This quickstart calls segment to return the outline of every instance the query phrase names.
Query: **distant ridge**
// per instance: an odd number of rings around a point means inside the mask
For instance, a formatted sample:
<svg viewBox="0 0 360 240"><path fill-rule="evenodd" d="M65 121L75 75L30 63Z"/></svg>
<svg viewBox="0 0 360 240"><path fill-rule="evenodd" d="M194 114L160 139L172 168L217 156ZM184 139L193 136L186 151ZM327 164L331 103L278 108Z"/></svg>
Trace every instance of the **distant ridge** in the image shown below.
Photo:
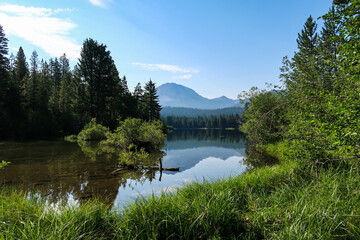
<svg viewBox="0 0 360 240"><path fill-rule="evenodd" d="M164 107L176 107L202 109L217 109L233 107L238 106L236 107L241 107L239 100L230 99L224 96L218 98L210 99L203 97L196 92L192 89L175 83L167 83L162 85L157 88L157 92L159 96L159 100L160 104Z"/></svg>

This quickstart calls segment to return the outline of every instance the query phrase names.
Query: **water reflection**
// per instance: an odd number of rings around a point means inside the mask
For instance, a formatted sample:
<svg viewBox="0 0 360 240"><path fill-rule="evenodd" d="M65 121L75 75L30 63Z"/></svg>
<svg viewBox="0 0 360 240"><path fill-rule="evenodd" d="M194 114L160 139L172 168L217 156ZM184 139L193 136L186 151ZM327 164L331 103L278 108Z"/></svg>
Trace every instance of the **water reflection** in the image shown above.
<svg viewBox="0 0 360 240"><path fill-rule="evenodd" d="M118 167L119 155L113 148L101 147L95 143L68 143L61 141L44 141L25 143L14 143L6 142L0 145L0 155L2 160L12 162L6 168L0 171L0 182L20 188L26 191L34 191L54 202L60 200L80 202L95 197L99 197L101 201L116 206L121 206L138 195L145 195L165 190L170 191L188 182L206 179L210 180L236 174L243 172L246 168L242 161L245 151L245 144L244 137L238 131L200 130L192 130L188 131L175 131L169 134L164 152L149 155L149 164L158 164L161 157L163 167L179 167L181 172L174 172L151 170L127 170L114 174L110 174Z"/></svg>
<svg viewBox="0 0 360 240"><path fill-rule="evenodd" d="M263 149L256 149L246 144L246 149L243 161L249 168L259 168L265 166L271 166L279 163L279 159L275 156L271 155Z"/></svg>

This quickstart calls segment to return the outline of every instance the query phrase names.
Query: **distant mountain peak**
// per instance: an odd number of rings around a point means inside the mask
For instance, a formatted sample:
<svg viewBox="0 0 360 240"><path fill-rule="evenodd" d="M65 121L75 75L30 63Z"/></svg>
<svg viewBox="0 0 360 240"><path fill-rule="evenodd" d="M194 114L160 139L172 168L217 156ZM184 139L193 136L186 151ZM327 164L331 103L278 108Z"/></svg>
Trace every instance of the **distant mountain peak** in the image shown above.
<svg viewBox="0 0 360 240"><path fill-rule="evenodd" d="M160 104L164 107L183 107L187 108L210 109L214 109L225 108L229 107L240 106L239 101L237 100L230 99L224 96L218 97L220 98L209 99L202 96L192 89L176 83L165 83L157 88L157 92L159 97Z"/></svg>
<svg viewBox="0 0 360 240"><path fill-rule="evenodd" d="M221 100L229 99L229 98L225 96L220 96L222 97L214 98L215 99L223 99Z"/></svg>

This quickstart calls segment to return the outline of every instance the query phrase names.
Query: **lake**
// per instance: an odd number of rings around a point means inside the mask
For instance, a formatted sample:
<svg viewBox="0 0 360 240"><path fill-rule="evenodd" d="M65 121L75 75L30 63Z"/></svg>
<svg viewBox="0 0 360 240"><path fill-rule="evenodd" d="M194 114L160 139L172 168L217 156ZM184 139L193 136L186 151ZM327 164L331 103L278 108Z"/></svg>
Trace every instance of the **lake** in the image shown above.
<svg viewBox="0 0 360 240"><path fill-rule="evenodd" d="M19 188L27 192L34 192L54 203L63 200L71 204L75 204L96 197L115 208L120 207L139 196L147 196L153 193L158 194L163 191L171 192L187 183L206 180L210 181L240 174L246 170L247 166L243 161L245 150L245 139L240 132L233 130L176 130L168 134L166 145L158 159L162 157L162 167L180 168L180 171L176 172L153 170L128 170L111 174L118 167L119 157L115 152L110 153L98 148L96 143L89 143L82 145L60 141L10 142L0 142L0 160L12 162L0 172L0 183Z"/></svg>

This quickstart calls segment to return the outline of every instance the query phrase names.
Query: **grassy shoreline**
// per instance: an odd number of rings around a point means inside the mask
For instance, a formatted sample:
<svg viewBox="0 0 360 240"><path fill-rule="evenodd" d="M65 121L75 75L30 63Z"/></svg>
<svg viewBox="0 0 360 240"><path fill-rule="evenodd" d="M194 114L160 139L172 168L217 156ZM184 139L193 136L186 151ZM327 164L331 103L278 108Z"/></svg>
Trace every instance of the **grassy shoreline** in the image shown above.
<svg viewBox="0 0 360 240"><path fill-rule="evenodd" d="M313 239L360 239L360 176L359 165L354 162L345 162L326 169L304 170L298 163L281 161L279 165L264 167L252 170L242 175L213 182L193 183L180 189L176 193L137 199L133 204L126 206L122 212L111 211L107 206L95 201L91 201L79 207L65 207L59 212L47 207L44 200L34 197L29 197L22 193L4 188L0 193L0 239L167 239L210 239ZM273 145L269 150L273 155L282 156Z"/></svg>

